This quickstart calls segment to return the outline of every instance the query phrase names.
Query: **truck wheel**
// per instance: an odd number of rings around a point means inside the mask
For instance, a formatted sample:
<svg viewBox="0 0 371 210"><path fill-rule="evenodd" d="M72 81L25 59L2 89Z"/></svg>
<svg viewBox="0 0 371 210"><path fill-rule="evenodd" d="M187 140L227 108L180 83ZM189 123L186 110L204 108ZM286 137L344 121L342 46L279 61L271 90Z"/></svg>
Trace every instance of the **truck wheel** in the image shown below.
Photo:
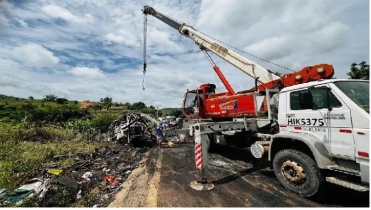
<svg viewBox="0 0 371 210"><path fill-rule="evenodd" d="M206 134L208 135L208 139L205 141L207 150L207 152L212 153L217 152L220 147L217 146L220 146L216 144L218 143L216 143L214 138L216 137L212 134Z"/></svg>
<svg viewBox="0 0 371 210"><path fill-rule="evenodd" d="M207 146L207 150L210 154L211 153L216 151L216 146L217 146L214 139L215 138L212 134L208 134L208 140L206 142Z"/></svg>
<svg viewBox="0 0 371 210"><path fill-rule="evenodd" d="M286 149L278 152L275 156L273 160L273 168L276 176L280 183L287 189L303 197L311 197L320 194L323 190L324 178L321 173L316 163L312 158L305 154L299 151L290 149Z"/></svg>

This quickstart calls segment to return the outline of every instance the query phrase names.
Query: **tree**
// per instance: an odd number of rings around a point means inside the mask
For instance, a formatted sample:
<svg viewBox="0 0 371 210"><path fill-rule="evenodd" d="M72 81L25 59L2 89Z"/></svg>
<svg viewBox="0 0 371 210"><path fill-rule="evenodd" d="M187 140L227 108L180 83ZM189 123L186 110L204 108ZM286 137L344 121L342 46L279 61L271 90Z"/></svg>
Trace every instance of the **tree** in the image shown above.
<svg viewBox="0 0 371 210"><path fill-rule="evenodd" d="M29 102L28 102L24 104L22 104L22 109L28 112L33 111L36 107L36 106Z"/></svg>
<svg viewBox="0 0 371 210"><path fill-rule="evenodd" d="M45 101L54 101L52 102L56 101L56 100L58 97L54 95L50 94L51 95L46 95L44 98Z"/></svg>
<svg viewBox="0 0 371 210"><path fill-rule="evenodd" d="M29 96L28 99L33 100L34 100L34 97L33 96Z"/></svg>
<svg viewBox="0 0 371 210"><path fill-rule="evenodd" d="M22 108L25 112L26 113L33 115L31 114L34 112L36 108L37 107L30 102L26 102L28 103L22 104ZM25 114L25 120L28 118Z"/></svg>
<svg viewBox="0 0 371 210"><path fill-rule="evenodd" d="M146 108L146 107L145 103L141 102L135 102L137 103L133 103L131 108L134 110L142 110Z"/></svg>
<svg viewBox="0 0 371 210"><path fill-rule="evenodd" d="M97 110L101 110L103 107L104 106L100 103L97 103L93 105L93 109Z"/></svg>
<svg viewBox="0 0 371 210"><path fill-rule="evenodd" d="M112 98L110 97L104 97L106 98L101 98L100 101L108 110L112 105Z"/></svg>
<svg viewBox="0 0 371 210"><path fill-rule="evenodd" d="M169 113L170 116L175 116L176 118L184 116L183 115L182 110L180 109L173 109L175 110L171 110Z"/></svg>
<svg viewBox="0 0 371 210"><path fill-rule="evenodd" d="M57 98L56 101L58 104L67 104L68 102L69 101L65 98Z"/></svg>
<svg viewBox="0 0 371 210"><path fill-rule="evenodd" d="M364 61L360 62L362 63L357 64L355 63L351 64L350 72L346 74L351 78L349 79L362 79L369 80L369 64L368 64Z"/></svg>
<svg viewBox="0 0 371 210"><path fill-rule="evenodd" d="M124 107L126 110L130 110L132 107L131 108L132 105L128 102L127 101L124 105Z"/></svg>
<svg viewBox="0 0 371 210"><path fill-rule="evenodd" d="M158 117L165 117L163 116L164 114L162 110L158 110Z"/></svg>

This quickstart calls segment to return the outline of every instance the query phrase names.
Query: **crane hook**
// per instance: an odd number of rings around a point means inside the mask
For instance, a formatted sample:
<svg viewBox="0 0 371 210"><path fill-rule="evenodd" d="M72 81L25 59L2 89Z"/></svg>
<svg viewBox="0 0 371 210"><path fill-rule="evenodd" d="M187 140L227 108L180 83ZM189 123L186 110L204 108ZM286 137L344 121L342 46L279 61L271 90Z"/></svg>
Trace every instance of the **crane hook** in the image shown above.
<svg viewBox="0 0 371 210"><path fill-rule="evenodd" d="M142 89L145 90L144 82L144 78L145 76L147 63L145 61L143 64L143 78L142 85Z"/></svg>

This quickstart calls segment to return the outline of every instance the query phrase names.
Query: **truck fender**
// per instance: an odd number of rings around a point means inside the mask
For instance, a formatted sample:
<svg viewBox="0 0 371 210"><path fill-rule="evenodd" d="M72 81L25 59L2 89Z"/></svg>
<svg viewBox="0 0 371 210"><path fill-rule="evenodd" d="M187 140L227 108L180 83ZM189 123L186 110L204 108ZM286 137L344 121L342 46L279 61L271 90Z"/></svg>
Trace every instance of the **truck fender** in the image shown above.
<svg viewBox="0 0 371 210"><path fill-rule="evenodd" d="M327 166L332 165L336 165L335 161L334 160L329 154L327 150L323 144L319 139L314 137L310 135L306 135L305 133L296 134L298 133L286 133L282 134L276 134L271 140L271 142L269 148L268 156L268 160L271 161L271 152L273 147L280 142L280 140L284 139L288 139L302 142L308 146L308 147L311 151L319 168L324 169L326 169Z"/></svg>

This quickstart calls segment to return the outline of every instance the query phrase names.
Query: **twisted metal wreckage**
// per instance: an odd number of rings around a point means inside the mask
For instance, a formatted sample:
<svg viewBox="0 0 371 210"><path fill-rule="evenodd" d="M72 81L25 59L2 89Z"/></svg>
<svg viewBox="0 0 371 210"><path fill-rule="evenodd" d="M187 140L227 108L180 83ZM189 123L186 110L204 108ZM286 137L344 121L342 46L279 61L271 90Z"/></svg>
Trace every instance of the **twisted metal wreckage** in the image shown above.
<svg viewBox="0 0 371 210"><path fill-rule="evenodd" d="M156 138L153 132L157 125L158 121L150 116L146 114L142 113L128 113L122 117L112 122L109 128L109 140L113 141L117 141L121 143L126 143L135 145L144 144L156 144ZM166 135L166 131L165 133L166 137L176 137L170 134Z"/></svg>

